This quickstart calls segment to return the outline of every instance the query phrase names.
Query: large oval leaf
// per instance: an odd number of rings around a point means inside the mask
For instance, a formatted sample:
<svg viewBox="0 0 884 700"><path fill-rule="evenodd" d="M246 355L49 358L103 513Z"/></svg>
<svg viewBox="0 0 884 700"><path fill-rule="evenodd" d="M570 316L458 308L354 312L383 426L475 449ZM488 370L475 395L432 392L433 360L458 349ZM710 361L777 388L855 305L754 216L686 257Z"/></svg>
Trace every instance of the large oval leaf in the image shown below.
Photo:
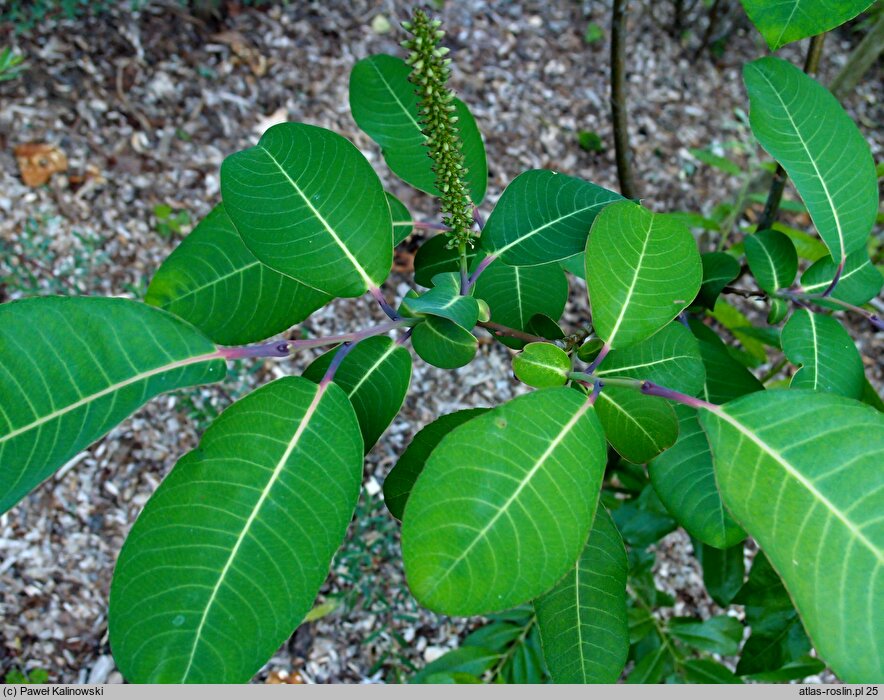
<svg viewBox="0 0 884 700"><path fill-rule="evenodd" d="M0 513L4 512L67 461L157 394L186 386L217 381L225 377L226 365L216 347L197 330L166 312L126 299L74 297L45 297L0 304Z"/></svg>
<svg viewBox="0 0 884 700"><path fill-rule="evenodd" d="M330 300L329 296L302 284L262 264L247 248L224 210L223 204L218 204L180 244L163 263L152 279L145 297L147 303L164 309L193 324L215 342L227 345L240 345L262 340L281 332L300 322Z"/></svg>
<svg viewBox="0 0 884 700"><path fill-rule="evenodd" d="M505 189L486 223L481 239L482 248L490 254L494 254L509 265L536 265L564 260L584 250L591 225L600 211L610 202L622 200L620 195L583 180L547 170L531 170L518 175Z"/></svg>
<svg viewBox="0 0 884 700"><path fill-rule="evenodd" d="M459 426L438 444L420 474L405 508L402 533L403 559L410 588L422 605L450 615L474 615L506 609L536 597L554 585L575 562L584 545L593 519L606 458L603 433L588 398L572 388L544 389L517 398Z"/></svg>
<svg viewBox="0 0 884 700"><path fill-rule="evenodd" d="M750 98L750 122L754 134L761 144L785 169L805 203L819 233L834 258L838 261L864 245L877 216L878 194L875 167L869 147L858 128L830 92L795 66L775 57L763 57L744 66L744 78Z"/></svg>
<svg viewBox="0 0 884 700"><path fill-rule="evenodd" d="M595 373L597 377L627 377L650 381L692 396L697 395L704 386L705 371L697 340L685 326L673 322L648 339L622 350L613 350L604 359Z"/></svg>
<svg viewBox="0 0 884 700"><path fill-rule="evenodd" d="M716 487L712 458L707 439L698 422L696 410L680 404L674 408L679 421L678 438L675 444L650 462L648 471L654 490L668 511L689 534L706 544L723 549L733 546L745 538L745 534L725 509Z"/></svg>
<svg viewBox="0 0 884 700"><path fill-rule="evenodd" d="M306 124L285 123L269 128L255 147L233 154L224 160L221 170L221 189L225 209L246 245L261 262L278 271L331 296L357 296L383 282L391 268L393 234L390 208L379 179L365 158L353 144L331 131Z"/></svg>
<svg viewBox="0 0 884 700"><path fill-rule="evenodd" d="M354 408L363 438L365 452L371 449L398 413L404 400L410 382L412 365L411 356L406 348L387 337L375 336L359 342L344 358L334 375L334 383L344 389ZM334 349L322 355L309 365L302 375L314 382L320 382L338 349Z"/></svg>
<svg viewBox="0 0 884 700"><path fill-rule="evenodd" d="M878 295L884 282L881 272L873 265L866 249L862 248L848 255L838 282L830 294L832 298L854 305L862 305ZM829 288L836 275L838 265L829 255L818 260L805 271L801 278L801 285L804 293L821 293Z"/></svg>
<svg viewBox="0 0 884 700"><path fill-rule="evenodd" d="M383 488L385 504L392 515L401 521L407 500L416 481L431 453L442 439L456 427L488 411L486 407L461 410L442 416L422 428L414 437L384 481Z"/></svg>
<svg viewBox="0 0 884 700"><path fill-rule="evenodd" d="M384 54L377 54L361 60L353 67L350 78L349 99L353 117L359 127L381 146L384 157L391 170L404 181L425 192L437 196L439 192L435 184L436 179L418 118L419 110L415 86L408 79L411 69L402 59ZM483 200L487 184L487 165L484 145L474 118L464 103L455 97L454 104L467 174L466 178L473 204L479 205Z"/></svg>
<svg viewBox="0 0 884 700"><path fill-rule="evenodd" d="M746 13L761 33L771 50L775 50L788 43L826 32L837 27L855 17L872 4L871 0L787 0L776 2L768 0L741 0Z"/></svg>
<svg viewBox="0 0 884 700"><path fill-rule="evenodd" d="M333 384L319 386L303 378L285 377L258 389L226 410L207 430L197 449L184 456L148 502L126 541L116 567L110 595L109 632L115 660L127 679L136 682L244 683L248 681L289 636L311 606L353 514L361 482L363 451L356 416L343 390Z"/></svg>
<svg viewBox="0 0 884 700"><path fill-rule="evenodd" d="M689 229L670 217L658 216L629 200L609 205L595 220L586 249L587 282L592 310L593 325L599 336L613 348L626 347L652 335L672 320L693 301L699 290L702 278L702 264L696 244Z"/></svg>
<svg viewBox="0 0 884 700"><path fill-rule="evenodd" d="M848 333L835 318L811 312L806 309L798 309L784 326L781 335L783 352L792 363L802 365L792 378L790 387L834 393L857 399L863 396L865 375L861 357Z"/></svg>
<svg viewBox="0 0 884 700"><path fill-rule="evenodd" d="M544 654L551 676L556 683L615 683L624 667L629 647L626 601L627 556L619 532L604 507L599 506L587 543L574 568L550 591L535 601Z"/></svg>
<svg viewBox="0 0 884 700"><path fill-rule="evenodd" d="M554 320L560 319L568 296L568 282L565 273L559 265L555 264L520 267L508 265L497 259L484 270L476 283L473 294L477 297L486 301L490 308L493 322L521 330L527 330L529 322L538 313ZM500 339L511 347L521 347L522 341L511 342L507 339Z"/></svg>
<svg viewBox="0 0 884 700"><path fill-rule="evenodd" d="M884 530L880 514L884 511L884 417L872 408L841 397L809 391L787 390L752 394L722 406L718 411L700 411L700 420L710 439L719 490L729 510L766 553L787 587L819 654L845 682L874 683L884 677L884 628L879 621L884 592L884 578L880 575L884 561Z"/></svg>

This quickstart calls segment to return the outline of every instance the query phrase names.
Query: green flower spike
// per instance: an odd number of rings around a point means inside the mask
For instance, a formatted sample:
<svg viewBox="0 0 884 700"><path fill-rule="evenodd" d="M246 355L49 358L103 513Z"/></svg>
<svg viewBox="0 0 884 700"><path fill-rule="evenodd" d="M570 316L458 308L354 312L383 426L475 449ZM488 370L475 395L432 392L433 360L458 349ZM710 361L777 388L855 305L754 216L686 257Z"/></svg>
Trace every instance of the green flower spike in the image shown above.
<svg viewBox="0 0 884 700"><path fill-rule="evenodd" d="M409 80L417 86L419 117L436 178L435 184L441 194L441 206L444 222L451 230L448 234L451 247L464 246L472 240L473 208L465 180L466 172L461 141L456 124L454 95L447 86L450 60L445 57L449 50L438 45L445 34L439 20L430 20L422 10L416 9L410 22L403 22L402 26L414 37L401 43L410 53L405 62L413 68Z"/></svg>

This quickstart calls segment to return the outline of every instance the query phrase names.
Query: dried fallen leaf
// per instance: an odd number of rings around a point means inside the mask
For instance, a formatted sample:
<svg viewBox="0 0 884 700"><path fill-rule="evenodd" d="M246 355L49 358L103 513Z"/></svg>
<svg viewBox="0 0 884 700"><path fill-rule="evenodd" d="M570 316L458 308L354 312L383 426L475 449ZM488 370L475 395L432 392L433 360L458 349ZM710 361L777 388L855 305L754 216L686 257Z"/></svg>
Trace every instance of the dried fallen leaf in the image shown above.
<svg viewBox="0 0 884 700"><path fill-rule="evenodd" d="M50 144L34 143L25 143L14 148L14 154L17 160L23 182L30 187L38 187L47 183L53 174L66 171L68 167L68 163L65 153L59 148Z"/></svg>
<svg viewBox="0 0 884 700"><path fill-rule="evenodd" d="M304 681L300 673L296 671L291 673L284 670L272 671L268 674L266 684L304 684Z"/></svg>
<svg viewBox="0 0 884 700"><path fill-rule="evenodd" d="M211 36L212 40L229 46L235 55L237 57L248 65L256 77L261 77L266 74L268 66L267 58L252 46L248 42L246 38L238 32L234 31L224 31Z"/></svg>

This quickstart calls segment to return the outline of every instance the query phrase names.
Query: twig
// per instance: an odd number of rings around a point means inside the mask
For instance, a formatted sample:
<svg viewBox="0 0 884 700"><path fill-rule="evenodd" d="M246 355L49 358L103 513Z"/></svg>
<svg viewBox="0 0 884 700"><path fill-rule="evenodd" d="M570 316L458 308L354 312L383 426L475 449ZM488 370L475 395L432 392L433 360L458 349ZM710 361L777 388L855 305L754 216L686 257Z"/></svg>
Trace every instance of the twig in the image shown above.
<svg viewBox="0 0 884 700"><path fill-rule="evenodd" d="M476 324L489 331L494 337L509 337L529 342L550 342L549 339L539 336L530 334L504 325L489 321L481 321Z"/></svg>
<svg viewBox="0 0 884 700"><path fill-rule="evenodd" d="M393 321L398 321L402 318L398 313L387 301L380 289L376 287L372 287L369 291L370 293L377 302L386 315Z"/></svg>
<svg viewBox="0 0 884 700"><path fill-rule="evenodd" d="M625 76L625 46L626 16L628 8L628 0L614 0L613 5L611 37L611 110L613 126L617 171L620 190L624 197L631 199L638 198L631 167L627 115Z"/></svg>

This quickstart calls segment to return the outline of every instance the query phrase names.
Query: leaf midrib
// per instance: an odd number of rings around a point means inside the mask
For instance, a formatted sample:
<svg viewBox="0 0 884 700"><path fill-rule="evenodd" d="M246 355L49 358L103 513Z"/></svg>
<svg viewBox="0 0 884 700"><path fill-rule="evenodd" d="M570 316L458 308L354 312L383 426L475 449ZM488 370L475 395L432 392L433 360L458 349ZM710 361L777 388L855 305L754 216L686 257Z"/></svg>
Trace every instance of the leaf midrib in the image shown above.
<svg viewBox="0 0 884 700"><path fill-rule="evenodd" d="M787 105L774 85L762 70L755 68L768 85L777 99L780 103L784 112L792 127L797 138L805 152L808 160L811 164L822 187L830 208L835 225L839 241L840 247L839 253L842 260L844 259L846 251L841 222L838 213L827 186L811 153L791 114Z"/></svg>
<svg viewBox="0 0 884 700"><path fill-rule="evenodd" d="M327 388L328 384L319 384L316 393L298 425L292 437L274 469L266 485L243 526L204 608L203 614L196 630L193 644L187 666L182 676L181 683L186 682L196 657L196 653L208 615L243 542L278 479L286 467L288 460L295 449L314 414Z"/></svg>
<svg viewBox="0 0 884 700"><path fill-rule="evenodd" d="M851 521L802 474L777 451L754 433L745 425L722 409L712 412L715 416L729 423L740 433L756 444L762 451L771 457L792 477L811 493L817 500L849 530L856 540L860 541L875 557L880 565L884 563L884 552L879 551L874 545Z"/></svg>
<svg viewBox="0 0 884 700"><path fill-rule="evenodd" d="M81 398L77 401L37 419L0 437L0 444L17 436L40 426L103 397L140 381L148 379L163 373L191 365L216 359L225 359L217 350L213 352L176 361L147 371L141 372L123 381L114 383L99 391Z"/></svg>
<svg viewBox="0 0 884 700"><path fill-rule="evenodd" d="M525 240L534 236L541 231L562 221L597 207L603 204L603 202L596 202L591 205L570 212L546 223L517 238L511 242L498 249L492 250L488 252L499 257L506 252Z"/></svg>
<svg viewBox="0 0 884 700"><path fill-rule="evenodd" d="M647 229L634 273L618 317L607 340L607 344L611 347L614 347L614 341L627 311L636 286L649 241L655 215L651 214L649 220Z"/></svg>
<svg viewBox="0 0 884 700"><path fill-rule="evenodd" d="M375 288L376 284L328 222L314 206L310 200L299 187L274 156L265 146L258 144L257 148L264 151L279 171L325 229L366 284L367 288Z"/></svg>
<svg viewBox="0 0 884 700"><path fill-rule="evenodd" d="M512 494L497 511L495 514L436 581L434 585L426 593L427 597L435 592L441 584L468 555L477 544L484 539L486 535L494 526L499 519L507 512L509 508L531 481L536 473L542 468L553 452L571 431L580 419L592 406L588 396L571 419L567 422L527 473Z"/></svg>

